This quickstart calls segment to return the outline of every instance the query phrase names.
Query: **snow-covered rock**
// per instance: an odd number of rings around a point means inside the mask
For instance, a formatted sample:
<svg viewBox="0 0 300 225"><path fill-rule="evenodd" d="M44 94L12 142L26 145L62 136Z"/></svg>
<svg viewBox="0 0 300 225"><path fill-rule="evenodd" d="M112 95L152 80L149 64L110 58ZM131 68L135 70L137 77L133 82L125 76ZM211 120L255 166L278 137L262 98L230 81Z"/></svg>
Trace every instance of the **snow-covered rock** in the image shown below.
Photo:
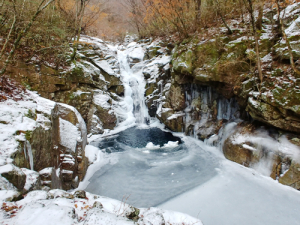
<svg viewBox="0 0 300 225"><path fill-rule="evenodd" d="M144 225L183 224L189 224L202 225L201 221L185 214L171 211L154 208L144 209L138 209L123 202L100 196L86 193L86 198L77 198L75 193L70 193L60 190L52 190L50 191L32 191L22 200L14 202L6 202L0 199L2 207L0 210L0 220L4 223L10 225L16 224L29 225L42 224L53 225L58 224L67 225L72 224L85 225L89 224L98 225L137 224ZM6 196L14 194L11 190L11 194L7 192Z"/></svg>
<svg viewBox="0 0 300 225"><path fill-rule="evenodd" d="M40 188L41 184L52 188L61 187L68 189L76 187L79 181L83 179L87 166L87 160L84 154L84 150L87 142L87 132L85 123L81 116L75 108L64 104L58 103L45 99L34 93L26 90L22 95L22 100L16 101L10 99L0 103L0 153L0 173L20 191L27 191ZM39 171L50 166L55 170L47 181L42 175L42 183L38 173L32 170ZM64 171L72 171L72 175L66 177ZM22 170L17 167L25 168Z"/></svg>

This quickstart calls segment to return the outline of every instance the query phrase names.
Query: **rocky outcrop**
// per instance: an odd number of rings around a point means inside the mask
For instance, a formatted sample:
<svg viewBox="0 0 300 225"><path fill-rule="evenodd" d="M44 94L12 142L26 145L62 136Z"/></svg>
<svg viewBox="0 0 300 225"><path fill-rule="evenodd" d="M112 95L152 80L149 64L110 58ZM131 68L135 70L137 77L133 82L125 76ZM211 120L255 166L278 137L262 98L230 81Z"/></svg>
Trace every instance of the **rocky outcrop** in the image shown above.
<svg viewBox="0 0 300 225"><path fill-rule="evenodd" d="M41 120L32 131L27 131L26 141L20 142L18 151L14 152L12 156L15 165L19 167L31 169L36 171L40 171L40 175L41 185L47 186L51 188L62 188L66 190L76 188L79 182L84 178L88 165L88 161L85 155L85 147L87 143L87 130L84 120L76 109L68 105L53 102L50 106L51 108L48 113L43 110L41 112L37 112L37 120ZM2 175L5 177L9 176L9 180L13 185L19 189L22 189L26 182L16 183L14 176L7 174L9 175ZM14 169L11 173L15 174ZM26 177L24 173L24 178L26 181ZM21 181L19 177L17 181Z"/></svg>
<svg viewBox="0 0 300 225"><path fill-rule="evenodd" d="M280 177L279 177L278 181L282 184L290 186L298 190L300 190L300 164L299 162L295 162L295 160L292 160L292 162L290 166L286 172ZM281 164L279 164L280 166L285 162L281 162Z"/></svg>
<svg viewBox="0 0 300 225"><path fill-rule="evenodd" d="M254 99L253 97L249 97L248 104L246 109L249 113L253 119L257 120L262 122L282 129L299 133L300 131L300 114L298 115L294 112L288 109L275 107L270 104L264 102L263 100L259 99Z"/></svg>
<svg viewBox="0 0 300 225"><path fill-rule="evenodd" d="M94 95L100 90L109 96L111 107L113 101L124 95L124 88L120 79L120 74L118 62L115 52L108 47L106 43L99 39L86 36L82 36L77 55L76 61L71 63L68 68L52 68L51 65L45 65L41 62L35 61L28 63L18 62L18 67L12 67L8 68L8 73L13 78L21 83L25 84L27 88L37 91L41 96L52 100L56 102L64 103L75 107L82 116L88 126L88 133L102 133L104 129L113 129L116 124L116 117L113 111L104 107L101 101L94 101ZM95 124L95 116L99 119L99 124L104 124L100 127Z"/></svg>
<svg viewBox="0 0 300 225"><path fill-rule="evenodd" d="M193 84L210 87L227 99L234 97L243 111L245 108L252 118L263 123L285 130L300 133L300 117L299 110L300 106L299 87L299 79L288 64L289 56L285 41L278 39L267 29L263 28L259 43L259 47L264 77L260 88L260 82L257 77L257 72L252 69L255 63L255 57L254 40L250 38L244 33L243 28L233 22L235 29L239 31L235 34L228 36L220 30L216 33L215 39L195 36L182 42L175 47L172 52L171 69L171 90L169 95L174 97L165 108L170 108L176 111L185 108L179 95L175 95L171 93L179 93L178 86ZM296 55L300 52L297 44L300 40L298 24L300 20L295 18L300 6L298 3L289 8L289 12L284 19L287 26L285 31L292 47L295 61L300 58ZM269 22L274 19L270 17L270 12L266 12L268 19L263 21L263 25L267 27L273 25ZM192 94L188 90L184 89L183 95ZM176 109L178 105L183 106L181 109ZM295 65L299 66L298 60Z"/></svg>
<svg viewBox="0 0 300 225"><path fill-rule="evenodd" d="M242 165L256 169L260 172L267 176L269 176L283 184L294 188L300 190L300 167L299 163L300 161L299 154L300 150L299 145L299 140L297 135L277 131L270 129L262 128L256 125L244 123L240 123L231 134L227 134L228 138L224 139L223 152L226 158Z"/></svg>

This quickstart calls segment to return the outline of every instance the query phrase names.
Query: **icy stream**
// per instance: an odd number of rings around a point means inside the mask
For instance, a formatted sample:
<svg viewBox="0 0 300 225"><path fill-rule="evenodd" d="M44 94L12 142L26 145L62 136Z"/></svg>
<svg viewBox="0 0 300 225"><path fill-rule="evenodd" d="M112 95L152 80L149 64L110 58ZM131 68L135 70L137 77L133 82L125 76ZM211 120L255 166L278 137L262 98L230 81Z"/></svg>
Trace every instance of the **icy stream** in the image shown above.
<svg viewBox="0 0 300 225"><path fill-rule="evenodd" d="M173 134L156 127L144 125L148 117L148 113L144 101L145 85L141 71L133 72L128 64L128 54L127 50L118 52L122 78L125 88L125 97L118 110L119 120L119 127L130 128L111 136L105 136L91 143L105 153L104 161L99 166L94 174L89 180L86 191L120 200L138 207L148 207L157 206L165 209L183 212L200 219L206 225L214 225L218 224L227 225L250 225L254 224L271 225L283 224L298 225L300 220L299 208L300 204L300 192L289 187L284 186L252 169L246 168L225 159L219 148L206 145L202 141L179 134ZM217 116L223 118L232 109L223 108ZM222 108L228 102L220 102L218 107Z"/></svg>
<svg viewBox="0 0 300 225"><path fill-rule="evenodd" d="M213 157L211 153L200 148L192 142L178 144L180 139L174 137L171 133L167 133L157 128L145 129L130 128L111 138L92 143L104 150L112 155L114 162L105 166L100 170L95 173L86 190L93 193L106 196L120 200L128 197L127 203L140 207L148 207L155 206L198 185L202 184L217 174L214 168L216 168L218 163Z"/></svg>

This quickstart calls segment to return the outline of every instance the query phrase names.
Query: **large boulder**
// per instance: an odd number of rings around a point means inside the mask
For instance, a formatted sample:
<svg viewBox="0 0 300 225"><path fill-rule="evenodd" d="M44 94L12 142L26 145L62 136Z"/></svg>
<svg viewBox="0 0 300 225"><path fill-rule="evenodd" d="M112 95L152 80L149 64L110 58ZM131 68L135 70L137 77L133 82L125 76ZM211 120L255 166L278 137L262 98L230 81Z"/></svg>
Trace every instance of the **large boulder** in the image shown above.
<svg viewBox="0 0 300 225"><path fill-rule="evenodd" d="M84 150L87 143L87 131L85 123L78 111L74 107L64 104L52 102L48 100L49 106L48 111L43 109L39 110L39 102L37 109L37 126L31 131L26 131L25 140L20 142L18 150L12 154L13 162L16 166L26 168L37 171L42 171L46 168L53 168L47 177L46 181L45 179L44 172L40 173L40 177L44 185L53 188L73 189L77 187L79 181L83 180L87 169L88 163ZM41 109L47 104L43 100Z"/></svg>
<svg viewBox="0 0 300 225"><path fill-rule="evenodd" d="M10 183L14 185L15 188L19 191L23 191L26 181L26 176L24 172L19 168L11 164L8 164L1 167L0 168L0 172L1 176L7 179Z"/></svg>

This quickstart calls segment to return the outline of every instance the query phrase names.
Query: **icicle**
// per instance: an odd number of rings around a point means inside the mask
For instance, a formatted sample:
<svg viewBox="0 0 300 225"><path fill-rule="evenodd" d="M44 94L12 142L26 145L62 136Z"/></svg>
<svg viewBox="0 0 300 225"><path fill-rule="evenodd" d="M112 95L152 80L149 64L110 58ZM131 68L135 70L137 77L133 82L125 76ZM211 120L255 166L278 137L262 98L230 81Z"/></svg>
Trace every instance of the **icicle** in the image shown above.
<svg viewBox="0 0 300 225"><path fill-rule="evenodd" d="M26 141L26 147L28 152L28 156L31 170L34 170L33 159L32 149L30 144L29 141Z"/></svg>

